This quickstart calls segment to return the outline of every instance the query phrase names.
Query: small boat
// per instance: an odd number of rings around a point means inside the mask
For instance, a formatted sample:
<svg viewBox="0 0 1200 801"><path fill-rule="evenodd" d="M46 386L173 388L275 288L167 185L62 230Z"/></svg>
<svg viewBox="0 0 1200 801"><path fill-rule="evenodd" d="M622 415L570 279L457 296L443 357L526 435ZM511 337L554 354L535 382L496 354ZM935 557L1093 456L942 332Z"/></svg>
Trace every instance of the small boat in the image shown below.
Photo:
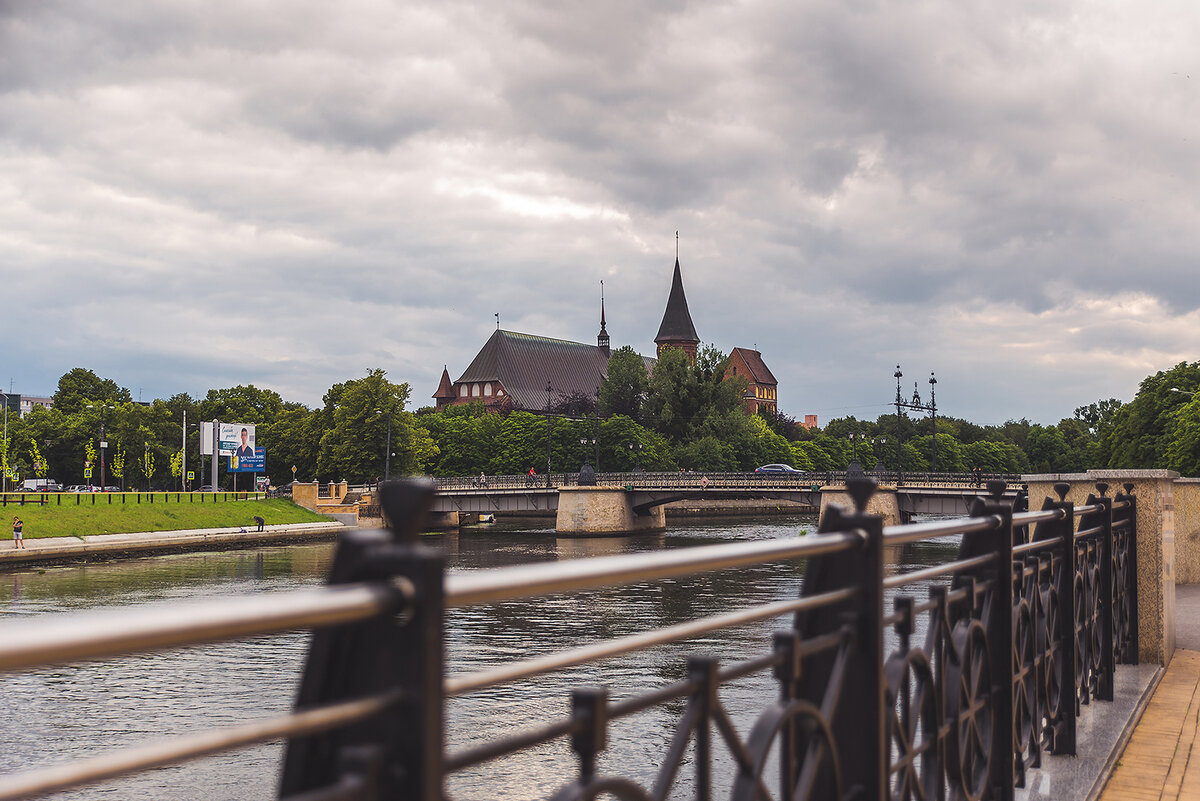
<svg viewBox="0 0 1200 801"><path fill-rule="evenodd" d="M495 515L490 513L485 514L480 514L478 520L479 523L495 523Z"/></svg>

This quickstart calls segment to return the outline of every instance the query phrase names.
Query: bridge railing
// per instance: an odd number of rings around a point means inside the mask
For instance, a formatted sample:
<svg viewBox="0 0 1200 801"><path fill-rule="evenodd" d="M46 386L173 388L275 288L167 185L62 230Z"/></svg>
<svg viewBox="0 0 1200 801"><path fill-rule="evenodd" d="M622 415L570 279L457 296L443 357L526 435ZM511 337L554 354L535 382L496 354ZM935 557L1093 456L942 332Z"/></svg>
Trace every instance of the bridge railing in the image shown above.
<svg viewBox="0 0 1200 801"><path fill-rule="evenodd" d="M1001 480L1013 484L1020 483L1020 475L989 473L980 474L960 473L920 473L870 472L855 474L844 471L812 471L803 473L745 472L604 472L595 474L597 484L657 489L699 488L703 486L715 488L760 488L764 487L803 488L845 484L846 480L868 477L883 485L901 485L952 489L981 488L989 481ZM435 486L441 491L516 491L578 485L579 473L554 473L534 475L495 475L434 478Z"/></svg>
<svg viewBox="0 0 1200 801"><path fill-rule="evenodd" d="M732 755L732 798L799 798L1009 798L1044 753L1073 754L1079 704L1112 698L1115 663L1137 661L1136 500L1129 485L1113 499L1101 483L1081 507L1066 501L1065 483L1036 512L1014 511L998 482L974 502L970 517L884 528L879 517L863 513L874 485L863 480L848 487L856 508L833 507L816 535L446 574L444 557L416 535L433 495L426 486L386 484L381 493L395 531L351 531L340 540L325 588L0 622L0 672L307 627L315 628L294 713L115 752L69 764L0 777L0 799L27 798L266 740L288 739L279 795L293 799L444 799L447 776L556 739L568 741L578 764L554 799L665 799L683 768L694 770L695 798L708 798L716 749ZM662 580L789 560L805 560L801 595L470 672L446 670L446 610ZM448 699L634 651L790 615L767 652L726 664L701 653L687 658L686 678L654 688L623 687L619 702L604 688L576 688L564 718L446 753L444 709ZM596 767L612 726L641 710L664 706L681 712L661 766L621 765L628 775L604 775ZM724 685L752 674L769 674L779 686L747 734L736 731L723 700ZM951 535L962 537L955 559L903 573L888 573L883 549ZM773 777L767 776L769 752L778 755Z"/></svg>

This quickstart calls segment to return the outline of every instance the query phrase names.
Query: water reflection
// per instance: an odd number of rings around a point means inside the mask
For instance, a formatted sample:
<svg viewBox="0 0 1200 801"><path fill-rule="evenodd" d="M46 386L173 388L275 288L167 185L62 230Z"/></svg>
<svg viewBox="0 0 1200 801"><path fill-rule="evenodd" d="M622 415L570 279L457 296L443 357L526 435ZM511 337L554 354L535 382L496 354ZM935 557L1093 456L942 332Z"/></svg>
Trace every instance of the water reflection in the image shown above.
<svg viewBox="0 0 1200 801"><path fill-rule="evenodd" d="M170 733L193 731L288 711L308 637L291 634L0 676L0 744L10 769L45 765ZM573 595L524 600L451 612L446 633L450 671L467 672L604 638L621 636L741 607L793 597L799 592L803 564L776 564ZM0 615L28 615L221 594L284 590L322 582L333 546L320 544L214 554L192 554L0 574ZM617 699L684 678L688 654L711 654L728 663L766 652L772 630L788 625L786 618L704 636L683 645L666 646L454 699L448 704L448 747L451 751L566 716L572 687L606 685ZM721 542L789 537L816 526L812 517L677 525L665 534L637 537L561 538L543 525L498 524L430 538L446 549L452 571L516 564L640 552ZM70 793L65 798L273 798L281 746L267 745ZM573 777L573 760L565 743L556 742L456 775L448 783L449 796L462 800L544 798ZM650 783L685 704L680 700L615 723L600 768ZM743 735L777 691L768 676L751 676L723 689L722 699ZM950 541L906 546L893 555L896 570L908 570L951 557L957 544ZM729 761L720 747L715 776L729 775ZM677 785L689 788L692 778L684 767Z"/></svg>

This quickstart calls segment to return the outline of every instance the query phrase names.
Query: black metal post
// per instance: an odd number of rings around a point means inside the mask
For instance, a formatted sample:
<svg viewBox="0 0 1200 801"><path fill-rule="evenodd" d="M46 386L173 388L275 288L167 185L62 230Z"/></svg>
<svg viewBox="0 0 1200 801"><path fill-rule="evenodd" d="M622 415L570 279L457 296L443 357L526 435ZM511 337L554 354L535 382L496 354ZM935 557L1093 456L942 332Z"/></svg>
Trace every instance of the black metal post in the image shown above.
<svg viewBox="0 0 1200 801"><path fill-rule="evenodd" d="M901 419L903 399L901 393L900 380L903 376L899 363L893 376L896 378L896 396L895 400L897 423L897 486L901 485L903 480L902 463L902 440Z"/></svg>
<svg viewBox="0 0 1200 801"><path fill-rule="evenodd" d="M387 482L380 487L381 503L393 530L351 531L340 539L330 574L330 584L371 582L394 599L392 609L360 623L314 632L296 704L300 708L381 694L394 699L385 711L360 723L291 740L287 746L280 787L280 797L326 791L351 779L369 787L359 797L439 801L443 798L444 708L444 556L418 541L418 533L434 497L432 482ZM402 592L394 582L401 577L412 587L411 602L406 606Z"/></svg>
<svg viewBox="0 0 1200 801"><path fill-rule="evenodd" d="M1046 528L1044 537L1040 535L1042 529L1040 525L1035 529L1035 539L1061 538L1054 557L1057 564L1054 576L1058 607L1058 629L1052 634L1058 641L1057 660L1059 675L1060 718L1057 724L1051 721L1054 731L1051 747L1052 754L1075 755L1077 746L1078 691L1076 686L1075 605L1080 601L1076 597L1075 584L1074 503L1065 499L1071 485L1061 481L1053 486L1059 500L1045 498L1042 510L1061 509L1064 517ZM1042 679L1049 683L1052 677Z"/></svg>
<svg viewBox="0 0 1200 801"><path fill-rule="evenodd" d="M390 443L392 422L390 409L389 411L385 457L385 480L390 480Z"/></svg>
<svg viewBox="0 0 1200 801"><path fill-rule="evenodd" d="M833 719L828 721L840 760L840 774L847 784L842 795L834 786L813 786L811 798L857 797L879 800L888 796L888 758L883 641L883 525L881 516L866 514L866 506L877 485L870 479L847 479L847 491L855 504L854 510L831 505L818 529L822 532L860 530L866 535L862 547L845 552L809 559L801 595L807 596L847 587L857 587L857 593L850 601L795 615L794 626L803 641L841 631L847 638L841 650L809 657L798 682L798 696L818 709L837 709ZM789 755L798 764L804 761L805 753Z"/></svg>
<svg viewBox="0 0 1200 801"><path fill-rule="evenodd" d="M551 411L551 400L552 386L548 381L546 388L547 396L546 414L547 424L546 447L546 486L548 490L551 486L551 426L552 422Z"/></svg>
<svg viewBox="0 0 1200 801"><path fill-rule="evenodd" d="M1097 698L1101 700L1112 701L1114 697L1114 684L1115 674L1113 636L1114 609L1113 604L1113 560L1112 499L1105 496L1109 485L1097 482L1096 487L1101 496L1095 501L1103 507L1100 522L1102 529L1101 536L1099 604L1100 610L1101 632L1100 674L1097 687Z"/></svg>
<svg viewBox="0 0 1200 801"><path fill-rule="evenodd" d="M929 380L931 396L929 407L931 413L932 423L932 457L931 472L937 474L937 440L936 417L936 410L935 389L937 382L933 372L931 371Z"/></svg>

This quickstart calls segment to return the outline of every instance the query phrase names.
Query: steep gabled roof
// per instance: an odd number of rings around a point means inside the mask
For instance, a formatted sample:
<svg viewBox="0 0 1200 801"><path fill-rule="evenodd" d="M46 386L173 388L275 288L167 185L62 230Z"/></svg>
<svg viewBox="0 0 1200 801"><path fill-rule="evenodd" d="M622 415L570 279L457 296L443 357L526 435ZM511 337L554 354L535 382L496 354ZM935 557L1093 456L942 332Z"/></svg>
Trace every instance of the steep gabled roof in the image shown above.
<svg viewBox="0 0 1200 801"><path fill-rule="evenodd" d="M698 343L699 339L690 315L683 287L678 257L675 263L671 289L662 321L655 342L683 342Z"/></svg>
<svg viewBox="0 0 1200 801"><path fill-rule="evenodd" d="M750 373L750 377L753 383L768 385L777 385L777 381L763 360L760 351L736 347L731 351L731 356L735 354L739 356Z"/></svg>
<svg viewBox="0 0 1200 801"><path fill-rule="evenodd" d="M498 329L492 335L456 383L500 382L511 397L515 409L544 410L547 401L546 384L552 387L551 403L556 402L560 396L568 396L577 392L593 396L607 372L608 354L596 346Z"/></svg>
<svg viewBox="0 0 1200 801"><path fill-rule="evenodd" d="M452 382L448 373L448 369L445 365L443 372L437 391L432 397L436 399L451 398L455 397Z"/></svg>

